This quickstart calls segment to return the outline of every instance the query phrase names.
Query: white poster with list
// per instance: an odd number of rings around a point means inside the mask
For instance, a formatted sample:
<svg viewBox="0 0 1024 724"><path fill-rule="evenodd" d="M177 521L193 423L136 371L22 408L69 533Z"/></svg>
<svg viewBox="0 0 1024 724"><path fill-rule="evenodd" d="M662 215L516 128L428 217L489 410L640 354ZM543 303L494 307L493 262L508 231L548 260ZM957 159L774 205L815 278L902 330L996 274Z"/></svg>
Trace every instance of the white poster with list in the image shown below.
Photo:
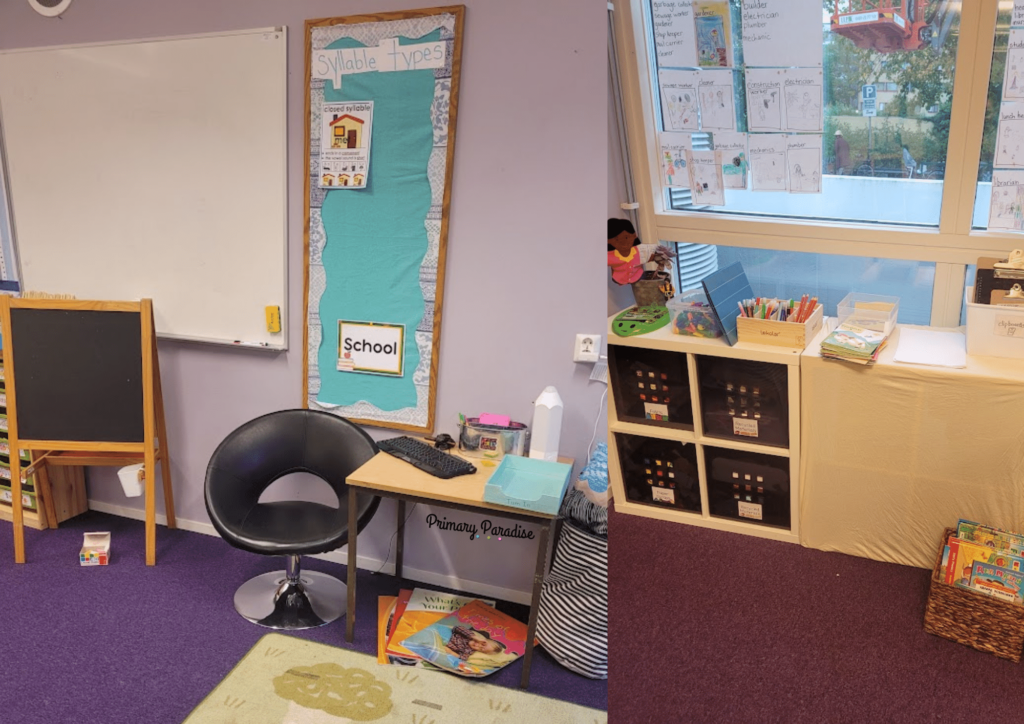
<svg viewBox="0 0 1024 724"><path fill-rule="evenodd" d="M1011 22L1012 27L1024 26L1024 0L1014 0Z"/></svg>
<svg viewBox="0 0 1024 724"><path fill-rule="evenodd" d="M696 35L692 7L692 0L652 0L651 5L654 39L657 58L658 68L674 68L697 67Z"/></svg>
<svg viewBox="0 0 1024 724"><path fill-rule="evenodd" d="M742 0L742 33L745 64L752 66L791 67L821 67L823 55L822 34L822 0Z"/></svg>
<svg viewBox="0 0 1024 724"><path fill-rule="evenodd" d="M661 94L665 131L699 131L698 108L698 93L697 88L700 71L694 70L660 70L659 75L659 84Z"/></svg>

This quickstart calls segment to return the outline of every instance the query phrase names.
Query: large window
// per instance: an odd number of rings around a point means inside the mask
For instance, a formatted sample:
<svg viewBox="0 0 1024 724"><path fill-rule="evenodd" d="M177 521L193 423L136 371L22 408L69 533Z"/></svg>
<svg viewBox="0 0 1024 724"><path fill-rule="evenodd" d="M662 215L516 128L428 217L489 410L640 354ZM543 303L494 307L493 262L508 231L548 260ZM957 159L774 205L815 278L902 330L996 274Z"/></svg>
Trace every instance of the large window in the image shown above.
<svg viewBox="0 0 1024 724"><path fill-rule="evenodd" d="M710 253L698 253L702 244L714 249L720 265L737 258L759 268L751 277L777 286L814 284L822 290L847 288L898 295L912 302L901 304L901 321L955 326L959 321L967 266L982 256L1000 256L1024 242L1012 229L987 229L988 202L995 165L993 160L1008 45L1013 47L1008 0L719 0L614 0L615 27L622 66L622 87L642 237L683 244L687 255L707 266ZM688 32L692 34L695 53L684 52ZM1024 227L1024 183L1020 184L1021 218ZM1024 41L1021 37L1021 81L1024 85Z"/></svg>
<svg viewBox="0 0 1024 724"><path fill-rule="evenodd" d="M913 16L914 3L902 9L898 0L888 16L864 12L863 6L879 7L876 0L864 3L824 1L817 36L805 40L821 44L820 53L809 54L804 62L818 62L820 67L780 69L737 62L744 58L743 34L751 32L742 0L729 0L733 70L689 69L698 86L698 129L709 133L716 147L715 130L725 124L711 112L723 103L705 104L700 87L724 73L733 94L728 106L736 132L748 134L748 152L757 140L776 140L775 127L792 142L812 141L815 170L802 167L799 160L780 156L790 176L788 190L757 191L757 180L751 177L742 188L725 188L723 205L702 205L684 187L668 188L670 208L792 217L938 226L948 142L948 128L959 26L959 7L952 3L937 3L927 12L928 25L906 32L903 12ZM675 54L658 53L665 44L653 21L675 2L651 2L650 44L656 67L659 132L680 128L673 105L679 83L688 70L668 64L686 62ZM776 80L782 101L777 126L765 115L776 108L774 89L760 94L760 84ZM801 187L799 179L816 173L813 178ZM752 175L759 171L748 153ZM927 29L928 42L921 42L922 29ZM759 87L748 92L748 79ZM773 63L770 54L760 62Z"/></svg>

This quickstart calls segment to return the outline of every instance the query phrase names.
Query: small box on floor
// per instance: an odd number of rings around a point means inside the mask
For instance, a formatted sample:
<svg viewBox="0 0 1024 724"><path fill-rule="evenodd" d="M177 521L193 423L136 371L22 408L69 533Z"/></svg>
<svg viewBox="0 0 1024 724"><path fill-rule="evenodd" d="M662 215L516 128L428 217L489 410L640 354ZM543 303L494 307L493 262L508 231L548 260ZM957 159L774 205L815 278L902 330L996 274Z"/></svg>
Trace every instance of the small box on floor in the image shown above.
<svg viewBox="0 0 1024 724"><path fill-rule="evenodd" d="M109 560L109 556L111 535L109 532L93 532L84 534L83 546L80 552L80 564L84 566L107 565Z"/></svg>

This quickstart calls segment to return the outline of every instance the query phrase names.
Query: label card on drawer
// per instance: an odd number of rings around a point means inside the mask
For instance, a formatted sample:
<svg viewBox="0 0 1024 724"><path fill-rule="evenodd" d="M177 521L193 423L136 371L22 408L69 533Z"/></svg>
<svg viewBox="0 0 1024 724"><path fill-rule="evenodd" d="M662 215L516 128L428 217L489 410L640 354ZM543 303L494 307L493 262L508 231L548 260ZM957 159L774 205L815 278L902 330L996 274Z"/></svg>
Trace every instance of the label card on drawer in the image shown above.
<svg viewBox="0 0 1024 724"><path fill-rule="evenodd" d="M757 420L733 417L733 434L746 437L758 437L758 424Z"/></svg>
<svg viewBox="0 0 1024 724"><path fill-rule="evenodd" d="M669 414L667 405L663 404L657 404L646 402L644 404L646 418L648 419L664 421L669 421Z"/></svg>
<svg viewBox="0 0 1024 724"><path fill-rule="evenodd" d="M674 490L665 488L653 487L655 488L651 488L653 500L657 502L663 502L671 504L675 504L674 494ZM758 505L759 509L762 506Z"/></svg>
<svg viewBox="0 0 1024 724"><path fill-rule="evenodd" d="M740 517L758 520L762 520L763 518L762 512L763 508L762 504L742 502L742 501L738 503L738 514Z"/></svg>

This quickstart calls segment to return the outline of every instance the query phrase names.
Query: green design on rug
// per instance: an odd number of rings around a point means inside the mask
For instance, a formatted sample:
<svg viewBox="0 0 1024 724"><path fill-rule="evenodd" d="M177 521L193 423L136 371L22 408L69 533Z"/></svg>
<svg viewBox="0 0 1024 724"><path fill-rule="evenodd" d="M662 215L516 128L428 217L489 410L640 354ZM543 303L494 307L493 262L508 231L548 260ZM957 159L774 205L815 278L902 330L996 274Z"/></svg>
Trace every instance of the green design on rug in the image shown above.
<svg viewBox="0 0 1024 724"><path fill-rule="evenodd" d="M265 634L189 716L183 724L345 724L349 722L379 722L383 724L462 724L466 722L486 722L490 724L521 724L528 721L549 724L607 724L608 713L522 691L419 668L378 664L373 656L277 633Z"/></svg>

